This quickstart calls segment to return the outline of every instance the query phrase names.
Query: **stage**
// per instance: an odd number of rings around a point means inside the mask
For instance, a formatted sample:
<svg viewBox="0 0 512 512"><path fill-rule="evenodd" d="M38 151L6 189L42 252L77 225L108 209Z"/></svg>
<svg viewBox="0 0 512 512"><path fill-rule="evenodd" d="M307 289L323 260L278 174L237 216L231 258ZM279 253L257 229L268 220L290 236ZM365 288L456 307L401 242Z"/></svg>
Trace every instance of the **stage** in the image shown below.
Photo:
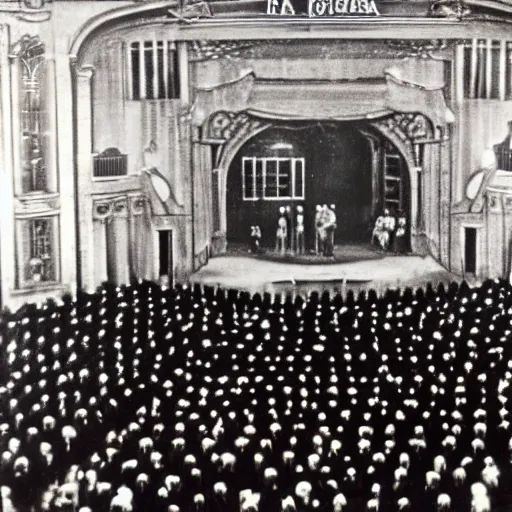
<svg viewBox="0 0 512 512"><path fill-rule="evenodd" d="M226 256L250 256L260 260L291 264L316 265L325 265L339 263L348 263L366 260L380 260L387 254L375 246L370 244L346 244L334 247L333 257L325 257L312 251L309 251L303 254L295 254L288 251L284 256L281 253L271 249L264 249L256 254L252 254L247 250L247 245L239 244L230 244L226 252Z"/></svg>
<svg viewBox="0 0 512 512"><path fill-rule="evenodd" d="M461 278L450 273L429 256L399 255L370 250L367 245L362 247L358 258L357 245L336 247L335 259L323 258L325 263L316 262L307 264L297 263L288 255L283 261L276 261L277 255L270 253L254 256L245 251L235 252L231 250L225 255L212 258L207 265L191 276L191 281L207 285L241 289L253 292L293 292L303 294L313 290L337 292L352 289L356 291L373 288L380 293L388 288L409 286L414 287L423 286L430 282L436 285L441 282L447 283Z"/></svg>

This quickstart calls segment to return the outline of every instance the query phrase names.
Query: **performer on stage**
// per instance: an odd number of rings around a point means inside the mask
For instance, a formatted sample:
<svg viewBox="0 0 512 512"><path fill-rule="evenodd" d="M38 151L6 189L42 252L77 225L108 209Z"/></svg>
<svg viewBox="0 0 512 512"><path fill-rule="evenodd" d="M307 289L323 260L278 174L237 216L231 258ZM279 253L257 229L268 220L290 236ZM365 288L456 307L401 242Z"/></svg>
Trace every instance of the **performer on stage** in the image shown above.
<svg viewBox="0 0 512 512"><path fill-rule="evenodd" d="M380 216L376 219L374 229L373 229L371 242L372 244L376 241L380 248L385 251L388 249L390 240L390 233L389 233L386 220L389 215L389 211L385 210L383 215Z"/></svg>
<svg viewBox="0 0 512 512"><path fill-rule="evenodd" d="M287 244L286 249L293 253L294 247L293 248L294 242L294 225L293 212L290 206L286 206L285 211L286 209L287 232Z"/></svg>
<svg viewBox="0 0 512 512"><path fill-rule="evenodd" d="M251 226L251 247L250 252L255 254L260 252L260 247L261 231L259 227L260 226Z"/></svg>
<svg viewBox="0 0 512 512"><path fill-rule="evenodd" d="M398 215L394 240L394 252L399 253L404 253L407 251L406 244L407 219L404 212L400 210Z"/></svg>
<svg viewBox="0 0 512 512"><path fill-rule="evenodd" d="M304 222L303 207L299 205L297 206L296 229L296 248L297 254L303 254L305 250Z"/></svg>
<svg viewBox="0 0 512 512"><path fill-rule="evenodd" d="M394 238L396 225L396 221L395 216L391 214L389 210L386 209L384 213L384 228L388 233L388 244L386 250L389 250L390 247L394 247Z"/></svg>
<svg viewBox="0 0 512 512"><path fill-rule="evenodd" d="M315 235L316 239L315 246L315 254L319 254L324 251L322 251L320 238L320 231L322 227L322 219L323 215L322 208L319 204L316 206L315 225Z"/></svg>
<svg viewBox="0 0 512 512"><path fill-rule="evenodd" d="M280 251L281 255L284 256L286 252L288 235L286 211L285 207L280 207L279 212L280 212L280 216L278 220L278 225L276 235L276 252Z"/></svg>
<svg viewBox="0 0 512 512"><path fill-rule="evenodd" d="M334 231L336 227L336 216L334 212L327 205L323 205L323 212L322 225L324 232L325 230L324 237L323 255L326 257L333 257L333 249Z"/></svg>
<svg viewBox="0 0 512 512"><path fill-rule="evenodd" d="M331 210L334 217L334 227L331 232L331 238L330 242L331 250L331 256L333 255L334 249L334 237L336 225L337 217L336 219L335 206L336 205L332 204L330 206L330 210Z"/></svg>

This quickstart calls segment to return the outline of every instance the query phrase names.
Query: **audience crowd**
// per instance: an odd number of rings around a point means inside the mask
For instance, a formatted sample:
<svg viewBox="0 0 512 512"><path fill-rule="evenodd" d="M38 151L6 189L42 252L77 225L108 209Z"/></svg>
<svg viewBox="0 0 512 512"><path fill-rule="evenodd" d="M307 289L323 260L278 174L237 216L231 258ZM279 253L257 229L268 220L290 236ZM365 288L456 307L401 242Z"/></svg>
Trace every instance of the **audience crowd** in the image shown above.
<svg viewBox="0 0 512 512"><path fill-rule="evenodd" d="M4 505L21 512L63 510L87 512L280 511L422 511L485 512L512 504L512 443L509 404L512 374L512 287L504 281L490 281L477 288L457 284L414 290L389 291L381 298L373 292L332 296L313 293L306 298L183 286L170 289L146 282L126 287L104 286L93 295L84 294L39 306L28 305L16 313L5 312L0 321L0 480Z"/></svg>

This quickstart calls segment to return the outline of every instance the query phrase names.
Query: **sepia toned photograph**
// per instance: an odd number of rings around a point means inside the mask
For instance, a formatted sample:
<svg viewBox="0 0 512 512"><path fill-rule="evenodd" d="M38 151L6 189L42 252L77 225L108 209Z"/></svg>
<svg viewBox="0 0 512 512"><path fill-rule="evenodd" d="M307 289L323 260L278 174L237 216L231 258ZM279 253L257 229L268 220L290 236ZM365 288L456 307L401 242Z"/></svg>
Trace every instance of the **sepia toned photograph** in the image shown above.
<svg viewBox="0 0 512 512"><path fill-rule="evenodd" d="M0 512L512 512L512 419L508 410L512 378L512 0L0 0Z"/></svg>

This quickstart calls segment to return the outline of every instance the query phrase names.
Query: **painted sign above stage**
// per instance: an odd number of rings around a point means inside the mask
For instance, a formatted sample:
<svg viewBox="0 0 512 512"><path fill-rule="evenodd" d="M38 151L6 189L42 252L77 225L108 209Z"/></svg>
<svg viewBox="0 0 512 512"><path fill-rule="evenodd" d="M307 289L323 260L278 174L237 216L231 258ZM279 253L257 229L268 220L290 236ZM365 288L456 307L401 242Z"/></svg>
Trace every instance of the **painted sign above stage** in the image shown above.
<svg viewBox="0 0 512 512"><path fill-rule="evenodd" d="M380 16L374 0L267 0L267 14L272 15L281 15L285 16L302 15L306 14L310 17L326 17L349 16Z"/></svg>

